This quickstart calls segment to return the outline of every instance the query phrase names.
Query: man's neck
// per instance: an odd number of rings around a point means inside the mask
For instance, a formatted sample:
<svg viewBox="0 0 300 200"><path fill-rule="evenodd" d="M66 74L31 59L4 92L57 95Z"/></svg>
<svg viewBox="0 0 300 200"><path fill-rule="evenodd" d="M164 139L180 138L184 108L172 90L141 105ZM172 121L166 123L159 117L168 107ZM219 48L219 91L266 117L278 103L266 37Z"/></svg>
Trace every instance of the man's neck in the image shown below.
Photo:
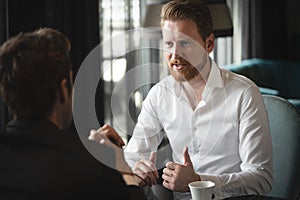
<svg viewBox="0 0 300 200"><path fill-rule="evenodd" d="M199 74L192 79L186 82L182 82L183 87L185 92L186 93L189 100L193 109L194 110L202 99L202 94L204 89L206 85L207 80L210 72L211 66L210 62L207 62L207 64Z"/></svg>
<svg viewBox="0 0 300 200"><path fill-rule="evenodd" d="M198 75L198 76L189 81L185 82L182 83L183 87L184 90L188 98L193 109L194 110L202 99L202 93L205 87L205 80L200 76L202 75Z"/></svg>

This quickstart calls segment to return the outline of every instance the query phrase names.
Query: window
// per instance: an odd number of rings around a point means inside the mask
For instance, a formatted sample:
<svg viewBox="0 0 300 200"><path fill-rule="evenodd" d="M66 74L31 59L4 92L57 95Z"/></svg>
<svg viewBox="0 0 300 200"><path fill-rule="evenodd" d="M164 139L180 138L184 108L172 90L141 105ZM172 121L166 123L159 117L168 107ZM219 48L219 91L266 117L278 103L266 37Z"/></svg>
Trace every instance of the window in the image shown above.
<svg viewBox="0 0 300 200"><path fill-rule="evenodd" d="M135 35L135 33L129 34L124 34L124 32L130 33L130 31L140 27L142 14L145 7L145 1L139 0L99 0L100 26L100 35L102 39L102 53L101 66L103 77L105 98L104 123L109 124L116 129L118 133L122 136L126 143L128 137L127 133L131 133L143 100L151 87L151 82L157 82L160 76L160 72L156 72L147 66L141 67L142 70L135 70L131 82L138 81L134 79L141 78L144 80L148 80L149 84L144 84L137 88L132 89L128 89L128 82L124 81L126 77L133 69L148 63L157 63L161 59L159 50L149 48L141 49L140 47L158 41L151 41L151 38L146 39ZM154 76L156 81L151 81ZM119 89L123 87L124 89Z"/></svg>

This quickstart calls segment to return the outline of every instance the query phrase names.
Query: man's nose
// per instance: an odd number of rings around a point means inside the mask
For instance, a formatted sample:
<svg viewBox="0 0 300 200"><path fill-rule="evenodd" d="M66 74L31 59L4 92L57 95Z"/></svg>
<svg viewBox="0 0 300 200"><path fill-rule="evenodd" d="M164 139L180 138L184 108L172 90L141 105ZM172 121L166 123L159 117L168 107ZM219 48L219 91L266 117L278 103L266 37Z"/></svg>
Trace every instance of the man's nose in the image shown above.
<svg viewBox="0 0 300 200"><path fill-rule="evenodd" d="M176 44L173 48L171 54L172 52L172 59L176 59L182 57L182 52L180 48L180 46L179 48Z"/></svg>

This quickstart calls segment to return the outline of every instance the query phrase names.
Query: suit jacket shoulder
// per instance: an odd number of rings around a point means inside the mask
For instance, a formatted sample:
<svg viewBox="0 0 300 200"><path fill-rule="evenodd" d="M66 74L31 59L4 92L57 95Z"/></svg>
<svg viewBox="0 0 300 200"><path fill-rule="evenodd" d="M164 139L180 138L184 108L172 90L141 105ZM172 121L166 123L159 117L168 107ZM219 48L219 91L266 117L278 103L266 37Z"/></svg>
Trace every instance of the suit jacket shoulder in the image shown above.
<svg viewBox="0 0 300 200"><path fill-rule="evenodd" d="M137 187L127 187L118 171L113 168L114 162L114 155L112 150L103 145L95 143L94 145L99 154L100 158L106 159L112 162L108 165L104 164L98 159L91 155L84 146L76 133L66 131L62 131L49 122L45 121L13 121L0 133L0 199L83 199L98 198L104 196L108 196L112 199L131 199L131 192L143 195L142 189Z"/></svg>

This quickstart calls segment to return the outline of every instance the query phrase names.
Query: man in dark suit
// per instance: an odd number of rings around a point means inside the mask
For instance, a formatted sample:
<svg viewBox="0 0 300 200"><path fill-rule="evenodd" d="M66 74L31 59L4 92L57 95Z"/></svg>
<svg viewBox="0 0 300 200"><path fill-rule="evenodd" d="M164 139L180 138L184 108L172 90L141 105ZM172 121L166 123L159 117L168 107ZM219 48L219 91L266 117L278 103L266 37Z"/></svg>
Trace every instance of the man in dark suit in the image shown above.
<svg viewBox="0 0 300 200"><path fill-rule="evenodd" d="M71 64L69 54L70 44L67 38L59 31L47 28L43 28L33 32L20 34L10 39L0 47L0 93L13 118L0 134L0 199L90 199L94 198L101 199L105 197L109 199L145 199L143 190L139 188L130 173L122 173L100 162L85 149L77 134L66 130L69 126L72 118L72 98L73 88ZM108 165L127 166L123 156L117 155L118 160L114 160L117 147L111 143L107 146L108 140L101 145L95 142L89 141L99 153L99 157L112 163Z"/></svg>

